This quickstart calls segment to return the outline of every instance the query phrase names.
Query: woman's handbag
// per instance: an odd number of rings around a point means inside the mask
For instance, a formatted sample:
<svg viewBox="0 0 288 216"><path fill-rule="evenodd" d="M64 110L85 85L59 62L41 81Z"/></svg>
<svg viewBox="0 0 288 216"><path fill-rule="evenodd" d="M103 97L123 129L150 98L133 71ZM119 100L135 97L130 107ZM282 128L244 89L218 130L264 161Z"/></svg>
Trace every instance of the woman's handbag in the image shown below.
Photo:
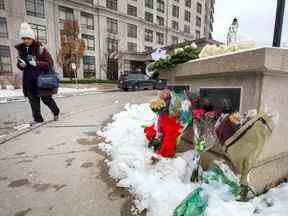
<svg viewBox="0 0 288 216"><path fill-rule="evenodd" d="M59 79L56 72L55 71L53 67L54 66L49 66L49 68L48 73L44 73L39 75L37 82L38 88L42 90L49 90L56 91L57 93L57 89L59 88Z"/></svg>

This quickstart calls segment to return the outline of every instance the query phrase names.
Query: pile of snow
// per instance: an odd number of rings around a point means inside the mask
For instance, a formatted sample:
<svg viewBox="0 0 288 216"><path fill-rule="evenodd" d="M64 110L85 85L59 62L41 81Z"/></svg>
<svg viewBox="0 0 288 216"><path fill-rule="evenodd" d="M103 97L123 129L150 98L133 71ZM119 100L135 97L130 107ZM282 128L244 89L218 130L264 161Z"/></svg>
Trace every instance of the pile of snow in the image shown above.
<svg viewBox="0 0 288 216"><path fill-rule="evenodd" d="M107 153L110 157L112 161L106 161L109 168L109 174L118 181L118 186L127 188L136 198L135 205L140 212L145 209L149 210L147 216L172 216L174 210L186 197L190 193L199 186L189 181L194 164L194 152L190 151L179 157L172 159L168 159L160 158L160 161L154 165L151 164L151 158L154 154L147 146L143 130L143 126L152 125L156 117L150 109L148 104L136 105L131 105L127 104L124 111L117 114L113 117L113 122L102 131L99 131L98 134L105 137L107 142L99 145L101 149ZM200 186L204 188L205 193L208 198L208 207L205 212L205 216L247 216L251 215L276 216L286 216L288 211L288 184L283 184L264 195L255 199L245 203L236 201L225 185L217 184L204 184Z"/></svg>

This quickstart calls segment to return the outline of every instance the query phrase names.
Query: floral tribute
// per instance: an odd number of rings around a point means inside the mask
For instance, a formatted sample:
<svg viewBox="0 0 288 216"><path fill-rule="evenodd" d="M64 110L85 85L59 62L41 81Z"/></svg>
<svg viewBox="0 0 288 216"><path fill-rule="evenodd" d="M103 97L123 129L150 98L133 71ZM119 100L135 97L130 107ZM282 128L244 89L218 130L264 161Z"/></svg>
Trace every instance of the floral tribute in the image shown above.
<svg viewBox="0 0 288 216"><path fill-rule="evenodd" d="M149 146L159 155L166 157L174 157L176 153L176 146L182 144L183 140L187 141L187 136L192 149L193 147L199 155L212 147L217 143L224 145L225 141L231 137L251 116L234 113L234 110L230 107L224 107L225 102L211 103L207 98L203 98L196 94L190 92L178 93L165 89L159 93L158 98L152 101L150 105L151 110L156 113L157 117L155 122L152 126L145 127L144 132Z"/></svg>
<svg viewBox="0 0 288 216"><path fill-rule="evenodd" d="M166 106L166 104L164 100L162 99L155 99L157 100L153 100L150 105L150 107L154 113L155 112L156 114L160 114Z"/></svg>

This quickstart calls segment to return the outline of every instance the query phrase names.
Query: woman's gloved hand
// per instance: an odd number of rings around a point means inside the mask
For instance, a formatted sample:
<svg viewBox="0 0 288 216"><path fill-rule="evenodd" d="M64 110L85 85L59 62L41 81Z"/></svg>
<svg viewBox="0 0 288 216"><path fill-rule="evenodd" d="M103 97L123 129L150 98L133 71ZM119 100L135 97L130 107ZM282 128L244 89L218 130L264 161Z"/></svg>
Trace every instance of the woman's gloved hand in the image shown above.
<svg viewBox="0 0 288 216"><path fill-rule="evenodd" d="M27 65L25 61L19 57L17 58L18 62L18 65L19 63L20 67L25 68Z"/></svg>
<svg viewBox="0 0 288 216"><path fill-rule="evenodd" d="M30 65L36 67L37 65L36 61L35 60L33 56L29 62Z"/></svg>

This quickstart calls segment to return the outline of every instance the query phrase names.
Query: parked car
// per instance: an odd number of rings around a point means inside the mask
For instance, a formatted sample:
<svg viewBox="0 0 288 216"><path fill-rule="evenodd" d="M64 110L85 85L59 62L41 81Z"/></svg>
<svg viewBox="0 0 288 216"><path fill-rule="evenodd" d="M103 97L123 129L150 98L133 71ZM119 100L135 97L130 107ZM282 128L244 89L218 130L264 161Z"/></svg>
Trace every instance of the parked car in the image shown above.
<svg viewBox="0 0 288 216"><path fill-rule="evenodd" d="M166 80L157 80L149 78L148 76L144 74L134 73L130 73L127 75L122 75L119 80L118 83L118 87L123 90L126 91L127 91L130 89L134 90L155 89L164 89L166 86Z"/></svg>

